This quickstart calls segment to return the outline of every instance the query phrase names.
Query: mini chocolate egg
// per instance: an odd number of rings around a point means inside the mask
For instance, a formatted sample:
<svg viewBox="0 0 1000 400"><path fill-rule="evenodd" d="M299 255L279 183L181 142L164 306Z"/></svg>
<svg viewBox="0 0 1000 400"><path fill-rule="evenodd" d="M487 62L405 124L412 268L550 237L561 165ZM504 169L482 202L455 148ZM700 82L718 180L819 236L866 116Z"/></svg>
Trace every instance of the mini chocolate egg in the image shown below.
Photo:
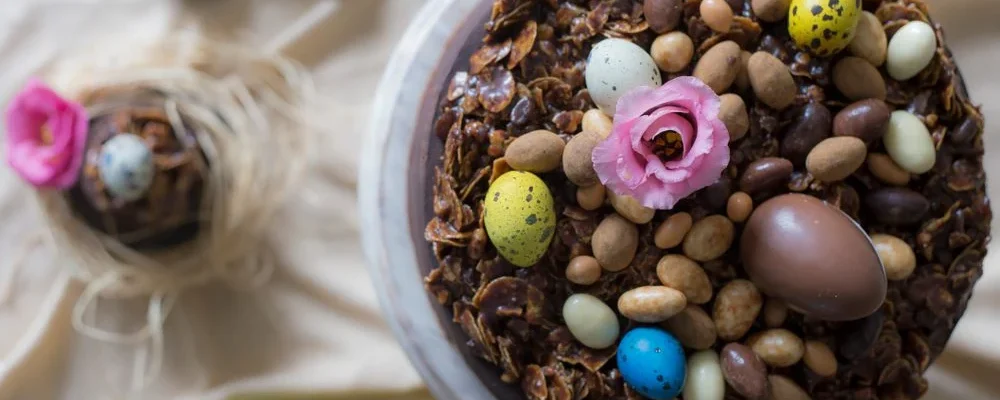
<svg viewBox="0 0 1000 400"><path fill-rule="evenodd" d="M485 197L484 216L485 228L490 241L497 249L501 256L516 266L528 267L539 261L545 253L554 235L556 220L552 196L546 184L538 177L532 173L520 171L510 171L502 175L491 184Z"/></svg>
<svg viewBox="0 0 1000 400"><path fill-rule="evenodd" d="M100 153L97 167L99 175L108 193L115 198L127 201L134 201L144 196L152 183L154 174L154 164L151 150L140 137L133 134L118 134L113 137L103 144Z"/></svg>
<svg viewBox="0 0 1000 400"><path fill-rule="evenodd" d="M823 57L831 56L841 51L849 45L855 34L855 30L859 22L861 13L861 0L792 0L789 10L788 29L790 35L799 47L815 55Z"/></svg>
<svg viewBox="0 0 1000 400"><path fill-rule="evenodd" d="M615 113L618 100L623 94L638 86L659 87L662 83L660 71L652 57L641 47L625 39L610 38L604 40L593 46L589 54L585 74L586 85L592 99L605 114L611 115Z"/></svg>
<svg viewBox="0 0 1000 400"><path fill-rule="evenodd" d="M756 208L746 223L741 239L740 250L744 268L755 285L768 296L784 300L790 308L817 319L831 321L843 321L864 318L879 309L886 297L887 289L887 277L883 266L869 236L845 213L812 196L800 194L785 194L768 200Z"/></svg>
<svg viewBox="0 0 1000 400"><path fill-rule="evenodd" d="M669 400L679 395L684 386L686 378L686 363L685 354L680 344L673 335L658 327L644 326L633 329L624 335L617 348L617 366L625 382L642 395L654 400Z"/></svg>

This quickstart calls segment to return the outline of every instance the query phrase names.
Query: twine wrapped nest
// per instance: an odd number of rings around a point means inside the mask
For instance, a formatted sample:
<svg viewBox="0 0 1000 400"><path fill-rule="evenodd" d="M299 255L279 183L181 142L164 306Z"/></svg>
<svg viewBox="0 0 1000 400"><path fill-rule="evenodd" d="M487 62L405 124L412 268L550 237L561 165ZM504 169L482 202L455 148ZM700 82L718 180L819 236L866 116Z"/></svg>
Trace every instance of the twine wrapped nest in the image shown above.
<svg viewBox="0 0 1000 400"><path fill-rule="evenodd" d="M150 92L162 101L162 108L174 133L193 132L207 165L200 209L194 216L200 225L195 238L160 250L136 250L114 236L95 229L75 213L64 191L38 191L37 195L45 219L49 243L86 288L73 311L73 326L82 334L104 341L122 344L151 344L138 355L134 388L143 388L159 374L163 349L163 324L181 292L190 287L218 280L243 289L257 288L269 278L275 263L270 249L263 243L265 232L283 201L303 174L316 114L310 108L317 104L312 83L301 67L290 60L231 45L206 41L195 36L176 36L146 47L147 51L137 52L131 46L121 46L122 51L105 54L89 49L82 57L66 58L45 77L57 91L83 104L92 118L130 105L112 102L116 94ZM102 329L89 322L99 298L146 298L150 299L145 328L135 332L115 332ZM153 235L161 232L138 232Z"/></svg>

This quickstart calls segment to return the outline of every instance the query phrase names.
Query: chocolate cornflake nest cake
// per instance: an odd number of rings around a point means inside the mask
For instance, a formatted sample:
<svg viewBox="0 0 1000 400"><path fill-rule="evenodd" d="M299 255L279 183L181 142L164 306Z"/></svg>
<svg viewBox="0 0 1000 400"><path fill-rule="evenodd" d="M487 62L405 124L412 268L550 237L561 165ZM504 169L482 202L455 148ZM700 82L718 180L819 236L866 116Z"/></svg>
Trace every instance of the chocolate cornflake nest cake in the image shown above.
<svg viewBox="0 0 1000 400"><path fill-rule="evenodd" d="M162 249L192 240L199 233L202 203L208 171L208 163L195 137L195 127L178 114L185 131L176 132L167 114L164 97L152 91L135 90L105 94L96 100L103 110L90 118L83 166L80 178L66 193L71 209L91 227L137 250L151 250Z"/></svg>
<svg viewBox="0 0 1000 400"><path fill-rule="evenodd" d="M434 170L433 217L424 232L440 265L426 276L426 288L443 305L451 308L472 353L496 365L502 381L520 386L528 399L916 399L929 389L923 374L945 346L981 274L992 220L982 164L983 115L971 102L940 28L930 20L926 5L915 0L495 0L482 45L445 89L433 131L444 144L443 163Z"/></svg>

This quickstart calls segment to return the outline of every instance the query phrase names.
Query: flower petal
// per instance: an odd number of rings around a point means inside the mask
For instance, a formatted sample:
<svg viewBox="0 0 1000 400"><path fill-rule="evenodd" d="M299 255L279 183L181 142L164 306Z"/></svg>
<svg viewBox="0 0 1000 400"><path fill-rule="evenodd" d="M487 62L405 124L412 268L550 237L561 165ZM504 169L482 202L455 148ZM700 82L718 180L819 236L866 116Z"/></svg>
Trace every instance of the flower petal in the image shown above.
<svg viewBox="0 0 1000 400"><path fill-rule="evenodd" d="M690 176L690 172L685 169L668 169L657 155L646 156L647 162L645 172L648 176L654 176L655 178L667 183L673 183L682 182Z"/></svg>
<svg viewBox="0 0 1000 400"><path fill-rule="evenodd" d="M718 96L703 82L694 77L679 77L656 89L644 87L631 90L622 97L617 105L611 137L597 146L592 156L596 170L603 184L616 193L634 197L645 206L657 209L671 209L679 201L718 180L730 161L728 142L729 136L724 124L718 119L721 102ZM650 142L658 133L672 129L680 133L685 152L680 159L664 163L654 154ZM640 169L643 179L635 178Z"/></svg>
<svg viewBox="0 0 1000 400"><path fill-rule="evenodd" d="M71 186L77 181L82 162L88 127L88 117L83 105L64 99L38 79L31 79L14 98L6 109L6 131L8 164L25 180L38 187L65 189ZM45 128L51 135L51 143L43 142L42 133Z"/></svg>
<svg viewBox="0 0 1000 400"><path fill-rule="evenodd" d="M662 94L659 94L663 86L657 88L653 88L645 86L639 86L628 91L620 97L616 105L614 120L619 121L633 120L653 109L668 104L662 100Z"/></svg>
<svg viewBox="0 0 1000 400"><path fill-rule="evenodd" d="M81 105L73 103L69 106L75 108L71 113L74 117L70 125L70 133L73 137L71 144L66 150L70 153L66 164L61 174L53 178L53 185L58 188L63 189L67 189L73 186L79 178L79 172L82 167L84 159L89 123L85 108Z"/></svg>
<svg viewBox="0 0 1000 400"><path fill-rule="evenodd" d="M639 203L646 207L657 209L671 209L684 197L679 197L674 194L682 191L672 190L671 187L684 184L668 184L654 180L650 180L637 190L634 196Z"/></svg>
<svg viewBox="0 0 1000 400"><path fill-rule="evenodd" d="M633 189L643 183L646 178L643 162L631 150L626 136L613 134L596 145L591 155L595 171L603 184L611 182L620 182L623 188Z"/></svg>

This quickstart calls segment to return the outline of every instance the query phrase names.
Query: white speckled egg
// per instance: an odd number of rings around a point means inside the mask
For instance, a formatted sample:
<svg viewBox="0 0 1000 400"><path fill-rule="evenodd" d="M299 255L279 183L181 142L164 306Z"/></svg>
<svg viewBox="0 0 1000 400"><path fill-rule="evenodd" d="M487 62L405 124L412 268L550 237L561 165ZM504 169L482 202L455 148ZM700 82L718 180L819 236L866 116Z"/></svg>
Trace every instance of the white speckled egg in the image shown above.
<svg viewBox="0 0 1000 400"><path fill-rule="evenodd" d="M592 99L605 114L614 115L618 99L625 93L638 86L659 87L662 83L661 73L652 58L644 49L626 39L610 38L601 41L592 48L588 58L586 73L586 84Z"/></svg>
<svg viewBox="0 0 1000 400"><path fill-rule="evenodd" d="M110 195L115 198L130 201L136 200L144 196L152 183L154 172L154 165L151 151L139 136L132 134L119 134L104 143L102 147L98 164L98 173Z"/></svg>

